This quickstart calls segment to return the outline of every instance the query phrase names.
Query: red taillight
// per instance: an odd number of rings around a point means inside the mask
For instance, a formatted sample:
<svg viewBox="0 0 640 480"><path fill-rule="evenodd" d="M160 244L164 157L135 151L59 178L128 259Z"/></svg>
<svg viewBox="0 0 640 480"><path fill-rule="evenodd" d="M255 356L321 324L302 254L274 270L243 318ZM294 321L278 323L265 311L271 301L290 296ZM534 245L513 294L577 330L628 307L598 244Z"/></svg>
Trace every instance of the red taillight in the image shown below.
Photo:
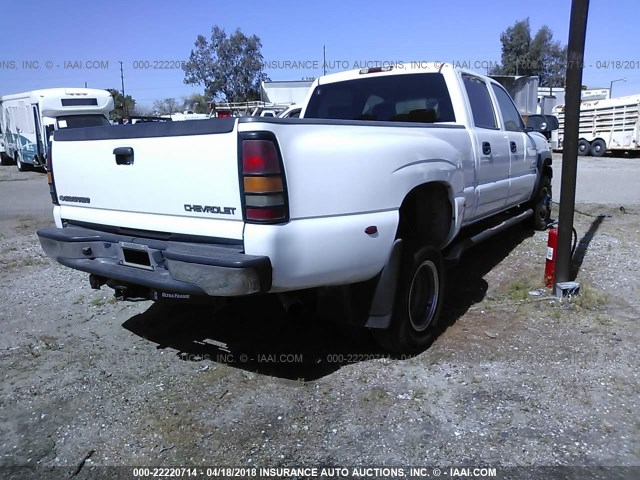
<svg viewBox="0 0 640 480"><path fill-rule="evenodd" d="M280 164L277 152L274 143L268 140L245 140L243 143L243 173L251 175L280 174Z"/></svg>
<svg viewBox="0 0 640 480"><path fill-rule="evenodd" d="M247 220L260 221L271 221L275 220L284 219L286 215L286 211L284 206L281 206L273 208L264 208L260 209L256 208L246 208L246 216Z"/></svg>
<svg viewBox="0 0 640 480"><path fill-rule="evenodd" d="M280 158L274 136L273 140L261 138L250 138L242 141L242 156L241 160L242 170L242 178L241 182L244 196L244 216L246 221L260 223L281 223L288 220L287 197L285 187L285 181Z"/></svg>

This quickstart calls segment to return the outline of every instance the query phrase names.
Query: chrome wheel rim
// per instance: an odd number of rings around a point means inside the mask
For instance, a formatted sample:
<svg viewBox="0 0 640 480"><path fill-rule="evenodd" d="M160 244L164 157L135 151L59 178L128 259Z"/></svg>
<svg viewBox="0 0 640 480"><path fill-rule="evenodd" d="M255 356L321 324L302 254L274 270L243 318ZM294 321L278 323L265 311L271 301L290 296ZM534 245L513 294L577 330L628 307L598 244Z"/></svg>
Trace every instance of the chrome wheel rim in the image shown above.
<svg viewBox="0 0 640 480"><path fill-rule="evenodd" d="M410 322L415 331L421 332L428 328L434 317L438 305L439 287L439 280L436 265L430 260L426 260L417 268L414 274L409 292L408 311Z"/></svg>

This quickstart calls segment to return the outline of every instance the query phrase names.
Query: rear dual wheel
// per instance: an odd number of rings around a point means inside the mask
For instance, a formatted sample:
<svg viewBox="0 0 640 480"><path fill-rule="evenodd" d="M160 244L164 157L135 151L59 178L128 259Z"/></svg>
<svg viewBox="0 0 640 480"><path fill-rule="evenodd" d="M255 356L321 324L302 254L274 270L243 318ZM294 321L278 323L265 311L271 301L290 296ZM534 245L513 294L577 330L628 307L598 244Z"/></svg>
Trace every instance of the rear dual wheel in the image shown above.
<svg viewBox="0 0 640 480"><path fill-rule="evenodd" d="M403 258L390 328L383 330L373 330L373 334L376 341L384 349L398 353L417 353L427 348L434 338L441 310L444 288L444 261L440 250L430 245L424 246L414 241L408 241L403 246Z"/></svg>

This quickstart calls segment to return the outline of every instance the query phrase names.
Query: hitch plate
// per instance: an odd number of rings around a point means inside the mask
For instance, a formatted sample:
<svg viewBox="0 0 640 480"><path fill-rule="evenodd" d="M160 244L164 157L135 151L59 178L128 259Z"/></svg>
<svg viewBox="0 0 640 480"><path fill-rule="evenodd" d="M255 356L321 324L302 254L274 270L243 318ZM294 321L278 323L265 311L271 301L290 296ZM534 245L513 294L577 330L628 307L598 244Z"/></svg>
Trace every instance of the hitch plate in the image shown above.
<svg viewBox="0 0 640 480"><path fill-rule="evenodd" d="M154 270L154 268L148 248L144 245L133 244L121 242L120 244L122 253L122 257L121 261L122 265L130 266L147 270Z"/></svg>

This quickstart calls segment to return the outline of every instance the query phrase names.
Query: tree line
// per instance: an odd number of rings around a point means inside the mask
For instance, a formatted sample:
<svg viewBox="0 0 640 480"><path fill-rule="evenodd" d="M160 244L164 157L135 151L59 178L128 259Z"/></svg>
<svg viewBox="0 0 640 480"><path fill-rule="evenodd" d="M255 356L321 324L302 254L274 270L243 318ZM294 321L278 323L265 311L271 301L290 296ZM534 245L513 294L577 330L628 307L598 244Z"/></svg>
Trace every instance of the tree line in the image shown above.
<svg viewBox="0 0 640 480"><path fill-rule="evenodd" d="M552 31L548 26L543 25L532 38L529 18L518 21L512 26L506 29L500 36L500 41L502 46L501 63L490 71L490 75L518 75L539 76L539 86L556 87L564 87L567 63L567 47L554 39Z"/></svg>
<svg viewBox="0 0 640 480"><path fill-rule="evenodd" d="M114 108L110 116L112 120L116 120L133 116L151 116L168 115L189 110L195 113L208 113L208 101L204 94L195 93L180 99L172 98L167 98L154 101L152 107L141 107L137 103L130 95L122 96L121 92L116 89L108 89L114 99Z"/></svg>
<svg viewBox="0 0 640 480"><path fill-rule="evenodd" d="M229 35L217 25L212 27L209 38L198 34L188 59L183 67L185 84L203 86L203 94L194 94L180 100L169 98L154 101L151 112L140 109L133 98L128 95L124 99L118 89L109 89L115 99L115 108L111 118L123 118L126 114L133 115L142 113L163 115L189 110L199 113L207 113L209 101L238 102L260 100L261 82L270 80L264 71L264 59L261 52L262 44L260 38L255 35L246 36L239 28ZM541 86L564 87L567 61L567 47L554 39L550 28L544 24L533 36L528 18L517 21L500 34L501 50L501 62L489 71L489 75L516 75L539 76Z"/></svg>

